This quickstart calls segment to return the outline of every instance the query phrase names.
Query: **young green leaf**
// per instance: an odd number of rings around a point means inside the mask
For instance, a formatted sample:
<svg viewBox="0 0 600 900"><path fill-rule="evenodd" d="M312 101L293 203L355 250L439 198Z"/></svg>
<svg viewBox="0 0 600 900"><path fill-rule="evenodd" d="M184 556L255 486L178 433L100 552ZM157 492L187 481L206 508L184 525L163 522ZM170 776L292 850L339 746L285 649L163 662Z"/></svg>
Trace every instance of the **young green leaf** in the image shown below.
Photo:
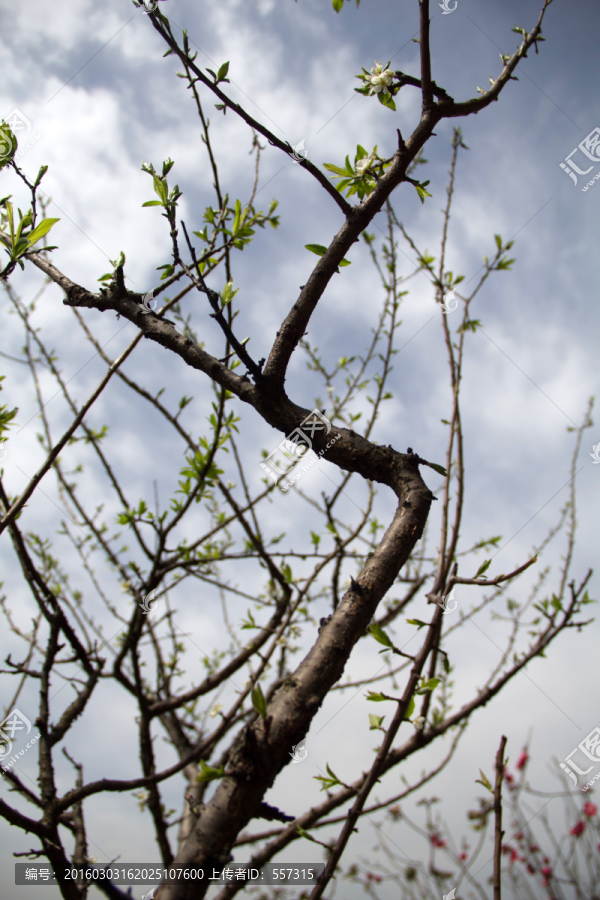
<svg viewBox="0 0 600 900"><path fill-rule="evenodd" d="M216 78L217 83L225 79L228 73L229 67L229 61L222 64L218 70Z"/></svg>
<svg viewBox="0 0 600 900"><path fill-rule="evenodd" d="M420 695L431 692L435 689L440 682L440 679L436 678L430 678L427 682L423 684L417 689L416 693Z"/></svg>
<svg viewBox="0 0 600 900"><path fill-rule="evenodd" d="M416 625L419 629L422 627L428 627L428 623L425 622L419 619L414 618L416 619L408 619L406 620L408 624Z"/></svg>
<svg viewBox="0 0 600 900"><path fill-rule="evenodd" d="M375 702L380 702L386 700L393 700L394 698L388 696L380 692L369 691L367 695L367 700Z"/></svg>
<svg viewBox="0 0 600 900"><path fill-rule="evenodd" d="M322 245L314 244L308 244L304 247L312 252L321 257L325 254L327 248ZM352 262L344 258L338 263L339 267L349 266Z"/></svg>
<svg viewBox="0 0 600 900"><path fill-rule="evenodd" d="M320 780L322 783L321 790L328 790L334 787L342 784L338 778L333 772L327 763L326 768L328 773L330 777L322 776L315 776L315 780Z"/></svg>
<svg viewBox="0 0 600 900"><path fill-rule="evenodd" d="M224 777L224 766L214 767L208 765L202 760L200 760L200 764L201 772L196 777L196 782L205 782Z"/></svg>
<svg viewBox="0 0 600 900"><path fill-rule="evenodd" d="M383 629L376 623L372 623L368 628L368 632L380 643L389 648L393 648L393 643Z"/></svg>
<svg viewBox="0 0 600 900"><path fill-rule="evenodd" d="M429 180L422 183L416 182L414 185L417 191L419 197L422 203L426 202L425 201L425 197L429 197L433 196L425 189L430 182Z"/></svg>
<svg viewBox="0 0 600 900"><path fill-rule="evenodd" d="M248 609L248 620L242 620L243 624L241 625L242 630L247 629L253 629L258 627L255 622L254 618L250 609Z"/></svg>
<svg viewBox="0 0 600 900"><path fill-rule="evenodd" d="M429 463L429 467L430 467L440 474L445 477L447 477L447 472L445 468L439 464L431 463Z"/></svg>
<svg viewBox="0 0 600 900"><path fill-rule="evenodd" d="M382 91L377 95L380 103L393 111L396 111L396 106L394 101L390 93L385 93ZM427 194L426 190L424 193Z"/></svg>
<svg viewBox="0 0 600 900"><path fill-rule="evenodd" d="M297 833L299 836L304 838L310 841L316 843L320 843L315 839L307 832L300 826L297 826Z"/></svg>
<svg viewBox="0 0 600 900"><path fill-rule="evenodd" d="M252 689L251 698L254 709L258 712L260 716L264 719L266 718L267 704L259 684L258 684Z"/></svg>
<svg viewBox="0 0 600 900"><path fill-rule="evenodd" d="M493 793L493 789L491 784L481 769L480 770L481 779L477 779L475 783L479 783L483 785L486 789Z"/></svg>
<svg viewBox="0 0 600 900"><path fill-rule="evenodd" d="M25 237L30 248L50 231L54 224L61 219L55 218L48 218L41 221L31 233Z"/></svg>
<svg viewBox="0 0 600 900"><path fill-rule="evenodd" d="M484 561L484 562L479 568L474 578L478 578L483 576L490 566L492 561L493 560L489 559Z"/></svg>
<svg viewBox="0 0 600 900"><path fill-rule="evenodd" d="M385 716L377 716L374 714L369 714L370 730L378 730L382 728L382 724L384 720Z"/></svg>

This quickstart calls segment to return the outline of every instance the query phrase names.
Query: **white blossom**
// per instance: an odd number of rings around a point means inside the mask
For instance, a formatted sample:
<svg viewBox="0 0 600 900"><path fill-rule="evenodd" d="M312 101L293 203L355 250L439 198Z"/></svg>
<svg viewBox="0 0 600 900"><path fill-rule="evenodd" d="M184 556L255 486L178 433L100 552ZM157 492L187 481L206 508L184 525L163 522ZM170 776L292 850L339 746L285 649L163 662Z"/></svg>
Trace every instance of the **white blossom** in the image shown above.
<svg viewBox="0 0 600 900"><path fill-rule="evenodd" d="M425 717L421 716L415 717L412 721L413 726L418 730L420 730L424 727L425 723Z"/></svg>
<svg viewBox="0 0 600 900"><path fill-rule="evenodd" d="M382 64L377 60L375 65L371 70L371 76L367 79L370 83L370 94L373 95L381 92L388 93L388 86L393 82L394 73L388 68L384 70Z"/></svg>
<svg viewBox="0 0 600 900"><path fill-rule="evenodd" d="M221 711L223 707L223 703L217 703L209 713L209 716L213 718Z"/></svg>
<svg viewBox="0 0 600 900"><path fill-rule="evenodd" d="M357 161L356 166L356 171L358 176L363 176L368 168L369 169L373 162L378 159L377 155L373 152Z"/></svg>

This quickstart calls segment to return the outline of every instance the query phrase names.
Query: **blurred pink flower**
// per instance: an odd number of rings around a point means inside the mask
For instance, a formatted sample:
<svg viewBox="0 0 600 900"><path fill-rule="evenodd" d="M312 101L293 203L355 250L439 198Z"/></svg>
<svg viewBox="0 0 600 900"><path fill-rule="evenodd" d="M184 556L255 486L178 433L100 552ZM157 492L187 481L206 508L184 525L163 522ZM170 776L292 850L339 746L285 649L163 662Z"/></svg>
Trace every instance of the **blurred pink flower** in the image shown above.
<svg viewBox="0 0 600 900"><path fill-rule="evenodd" d="M516 764L516 770L522 770L525 766L529 758L528 753L524 750L518 760Z"/></svg>

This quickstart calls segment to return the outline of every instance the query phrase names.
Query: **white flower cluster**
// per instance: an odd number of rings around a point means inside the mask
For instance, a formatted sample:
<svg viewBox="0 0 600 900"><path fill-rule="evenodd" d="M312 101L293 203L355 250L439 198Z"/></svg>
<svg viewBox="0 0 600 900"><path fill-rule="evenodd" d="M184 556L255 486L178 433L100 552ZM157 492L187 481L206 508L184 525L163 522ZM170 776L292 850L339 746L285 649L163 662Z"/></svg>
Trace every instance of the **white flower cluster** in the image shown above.
<svg viewBox="0 0 600 900"><path fill-rule="evenodd" d="M384 69L382 64L376 60L375 66L371 68L371 76L365 79L370 86L369 94L374 95L382 92L385 94L389 93L388 89L393 80L394 74L389 68Z"/></svg>
<svg viewBox="0 0 600 900"><path fill-rule="evenodd" d="M371 154L366 156L359 160L356 164L356 171L357 175L361 176L365 174L366 170L370 168L371 164L373 163L376 158Z"/></svg>

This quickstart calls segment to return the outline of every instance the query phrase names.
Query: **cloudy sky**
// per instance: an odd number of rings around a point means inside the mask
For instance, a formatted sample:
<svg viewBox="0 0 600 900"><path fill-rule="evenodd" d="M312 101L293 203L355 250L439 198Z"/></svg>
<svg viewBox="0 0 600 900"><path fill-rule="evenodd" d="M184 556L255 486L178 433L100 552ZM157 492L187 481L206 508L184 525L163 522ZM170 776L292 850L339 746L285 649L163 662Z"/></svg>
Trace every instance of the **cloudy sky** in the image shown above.
<svg viewBox="0 0 600 900"><path fill-rule="evenodd" d="M471 281L494 250L493 234L515 240L513 270L493 276L479 296L474 311L484 328L470 337L463 389L463 415L468 470L463 542L501 534L500 572L520 565L554 522L565 502L574 435L566 429L581 423L589 397L598 393L598 238L600 185L583 192L559 165L600 122L597 98L598 8L592 1L554 2L547 13L539 56L532 52L498 102L468 120L440 124L425 153L431 198L423 206L407 184L394 196L396 211L421 248L437 253L453 126L460 123L468 149L459 158L448 267ZM122 250L133 290L148 290L157 284L156 266L169 261L169 241L164 219L140 205L151 197L151 184L140 163L175 159L173 175L183 190L182 217L198 229L204 207L212 201L211 179L189 95L147 18L125 0L0 0L3 24L1 116L20 110L20 165L31 178L43 163L50 167L43 183L51 216L61 217L53 232L54 263L90 290ZM303 145L314 164L340 163L359 143L391 156L398 125L406 138L419 119L418 90L403 88L396 115L354 92L356 74L376 59L418 76L417 5L413 0L363 0L335 15L328 0L169 0L161 5L178 35L186 27L203 67L230 61L230 96L284 140ZM554 785L552 758L563 759L600 721L597 687L597 623L581 634L569 632L474 719L451 766L429 791L444 799L444 816L456 837L466 830L465 811L473 807L479 768L490 767L501 734L508 734L511 760L531 735L532 782L546 790ZM254 359L266 355L276 329L314 265L305 243L329 244L341 224L340 212L313 179L273 146L263 156L258 207L280 200L281 228L264 232L236 261L235 282L240 288L240 327L250 336ZM396 399L386 407L373 438L442 462L449 405L445 352L431 284L419 275L402 309L401 347L391 380ZM432 75L455 99L471 97L500 69L499 53L515 50L514 23L530 28L538 19L540 0L460 0L451 15L432 4ZM353 265L332 280L307 336L327 358L359 353L380 309L380 287L362 246L350 252ZM91 420L111 423L110 450L133 497L148 495L175 452L169 436L115 384L103 396ZM19 365L5 357L18 354L22 334L4 296L0 302L0 373L7 375L1 401L19 407L18 427L4 473L10 491L17 494L41 460L34 391ZM347 781L365 767L372 737L353 735L355 706L344 692L323 704L321 741L303 767L288 767L272 797L294 811L301 810L318 767L336 760L342 735ZM87 819L96 858L153 859L150 828L131 799L109 797L89 805ZM105 369L84 344L70 339L70 316L58 288L46 291L36 319L79 400L88 396ZM89 778L137 772L135 737L114 738L128 714L116 692L77 735L83 749L86 733L106 742L102 751L85 750ZM166 385L166 396L195 395L189 414L203 420L211 400L206 380L148 341L126 370L153 392ZM578 467L578 541L572 573L577 580L594 564L598 545L598 488L600 472L589 454L600 439L598 425L586 432ZM252 183L251 133L232 114L222 118L207 97L223 180L231 197L247 197ZM484 678L496 646L493 637L467 625L453 647L458 660L456 699L467 699ZM27 512L31 526L52 536L62 519L55 485L49 477ZM3 897L28 900L39 892L12 885L12 852L30 848L22 834L2 824ZM271 508L273 534L283 529L303 540L311 524L304 507L282 494ZM134 325L86 310L87 321L114 357L135 335ZM1 544L4 590L25 623L31 615L6 535ZM238 405L249 460L275 444L275 431ZM309 409L322 388L298 357L287 379L288 394ZM40 284L39 273L29 268L12 279L23 299L31 299ZM306 489L318 496L340 478L335 469L324 464ZM3 171L0 190L25 206L28 200L12 173ZM402 773L409 779L444 751L437 743L423 759L409 761ZM216 335L204 311L190 308L194 325L207 342ZM185 622L217 642L218 623L189 615ZM58 400L49 412L57 436L70 419ZM554 545L543 565L558 564L565 545ZM318 860L313 851L295 847L289 858ZM368 844L350 846L352 859L376 841L365 825ZM101 485L90 475L89 501L97 500ZM392 498L381 492L381 515L393 510ZM405 246L405 275L414 270L414 258ZM181 785L175 785L167 801L178 805ZM419 852L404 833L402 848ZM18 647L9 638L1 658ZM0 702L7 703L11 688L3 686ZM35 760L22 764L34 779ZM366 671L359 652L355 671ZM580 150L572 159L583 168Z"/></svg>

